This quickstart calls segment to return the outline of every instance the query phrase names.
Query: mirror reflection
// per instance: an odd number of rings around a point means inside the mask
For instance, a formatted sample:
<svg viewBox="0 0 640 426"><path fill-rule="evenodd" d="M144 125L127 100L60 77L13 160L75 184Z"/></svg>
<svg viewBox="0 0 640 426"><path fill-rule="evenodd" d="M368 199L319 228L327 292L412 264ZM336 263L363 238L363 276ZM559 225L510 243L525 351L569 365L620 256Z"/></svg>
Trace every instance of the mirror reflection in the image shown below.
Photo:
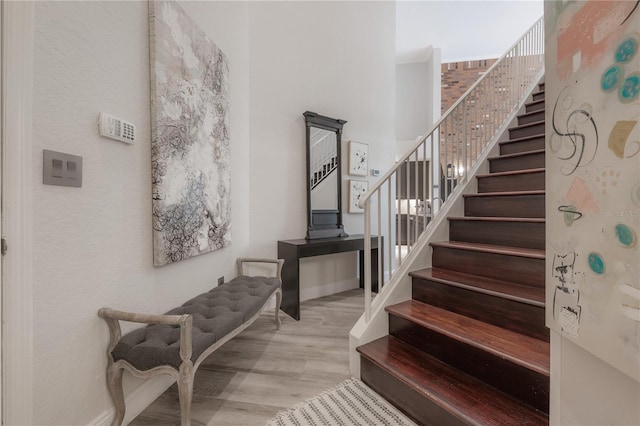
<svg viewBox="0 0 640 426"><path fill-rule="evenodd" d="M338 184L337 177L338 156L337 155L337 142L336 133L326 130L312 127L310 130L310 170L311 210L338 210L337 188Z"/></svg>

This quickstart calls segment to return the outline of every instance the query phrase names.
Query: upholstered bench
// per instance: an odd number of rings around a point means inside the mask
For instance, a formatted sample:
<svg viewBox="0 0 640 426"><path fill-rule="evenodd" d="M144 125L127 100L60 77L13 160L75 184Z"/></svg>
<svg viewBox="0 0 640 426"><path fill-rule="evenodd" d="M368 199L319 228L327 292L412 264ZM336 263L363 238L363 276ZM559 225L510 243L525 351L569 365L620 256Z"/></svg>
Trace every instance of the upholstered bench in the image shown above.
<svg viewBox="0 0 640 426"><path fill-rule="evenodd" d="M148 378L161 374L168 374L175 378L178 385L181 413L181 425L190 425L190 410L195 372L202 361L222 345L247 327L258 318L271 296L276 295L275 319L278 329L280 325L279 312L281 300L281 273L283 260L240 258L237 262L237 277L202 294L163 315L143 314L118 311L107 308L100 309L98 315L108 323L111 339L108 351L107 384L116 409L112 425L122 425L125 412L125 403L122 385L122 376L125 369L140 378ZM276 263L276 277L254 277L243 275L243 266L247 263ZM122 336L119 321L146 323L146 327L138 328Z"/></svg>

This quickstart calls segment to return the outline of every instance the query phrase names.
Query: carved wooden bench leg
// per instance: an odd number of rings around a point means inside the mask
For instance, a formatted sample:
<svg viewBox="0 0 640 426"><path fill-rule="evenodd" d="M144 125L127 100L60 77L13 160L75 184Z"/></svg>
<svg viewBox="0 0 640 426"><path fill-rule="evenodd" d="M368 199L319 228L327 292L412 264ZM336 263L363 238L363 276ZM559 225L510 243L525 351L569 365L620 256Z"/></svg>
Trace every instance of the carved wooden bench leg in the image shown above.
<svg viewBox="0 0 640 426"><path fill-rule="evenodd" d="M108 389L114 404L115 409L115 413L112 426L118 426L122 425L125 413L125 402L122 385L123 369L117 367L111 362L107 369L107 381Z"/></svg>
<svg viewBox="0 0 640 426"><path fill-rule="evenodd" d="M181 364L179 372L179 377L177 381L181 414L181 426L190 426L190 422L191 416L190 416L194 379L193 363L190 360Z"/></svg>

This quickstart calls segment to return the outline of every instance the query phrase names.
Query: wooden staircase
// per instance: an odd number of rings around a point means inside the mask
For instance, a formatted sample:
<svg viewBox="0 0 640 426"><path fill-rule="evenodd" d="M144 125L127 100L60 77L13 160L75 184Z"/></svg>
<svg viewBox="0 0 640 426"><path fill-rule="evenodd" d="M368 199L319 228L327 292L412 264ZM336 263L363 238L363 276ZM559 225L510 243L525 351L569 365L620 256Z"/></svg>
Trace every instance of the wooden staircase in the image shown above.
<svg viewBox="0 0 640 426"><path fill-rule="evenodd" d="M500 156L490 159L490 174L478 176L478 193L464 196L465 217L449 217L450 241L432 243L432 268L412 272L412 300L388 307L389 335L359 347L362 380L418 423L426 425L531 425L548 424L549 396L549 330L545 327L544 278L545 274L544 83L542 83L523 114L518 116L518 125L509 129L510 139L500 144Z"/></svg>

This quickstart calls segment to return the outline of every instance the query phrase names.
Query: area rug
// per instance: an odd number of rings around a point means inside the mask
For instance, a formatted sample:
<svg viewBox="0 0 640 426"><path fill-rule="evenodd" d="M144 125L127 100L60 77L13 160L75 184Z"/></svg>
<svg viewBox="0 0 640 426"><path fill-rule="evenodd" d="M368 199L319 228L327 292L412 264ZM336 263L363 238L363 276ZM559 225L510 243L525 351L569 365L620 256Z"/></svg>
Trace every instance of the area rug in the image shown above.
<svg viewBox="0 0 640 426"><path fill-rule="evenodd" d="M332 426L379 426L383 425L404 426L415 426L414 422L409 419L358 379L349 379L313 398L303 402L288 410L279 413L270 421L265 426L317 426L321 425Z"/></svg>

